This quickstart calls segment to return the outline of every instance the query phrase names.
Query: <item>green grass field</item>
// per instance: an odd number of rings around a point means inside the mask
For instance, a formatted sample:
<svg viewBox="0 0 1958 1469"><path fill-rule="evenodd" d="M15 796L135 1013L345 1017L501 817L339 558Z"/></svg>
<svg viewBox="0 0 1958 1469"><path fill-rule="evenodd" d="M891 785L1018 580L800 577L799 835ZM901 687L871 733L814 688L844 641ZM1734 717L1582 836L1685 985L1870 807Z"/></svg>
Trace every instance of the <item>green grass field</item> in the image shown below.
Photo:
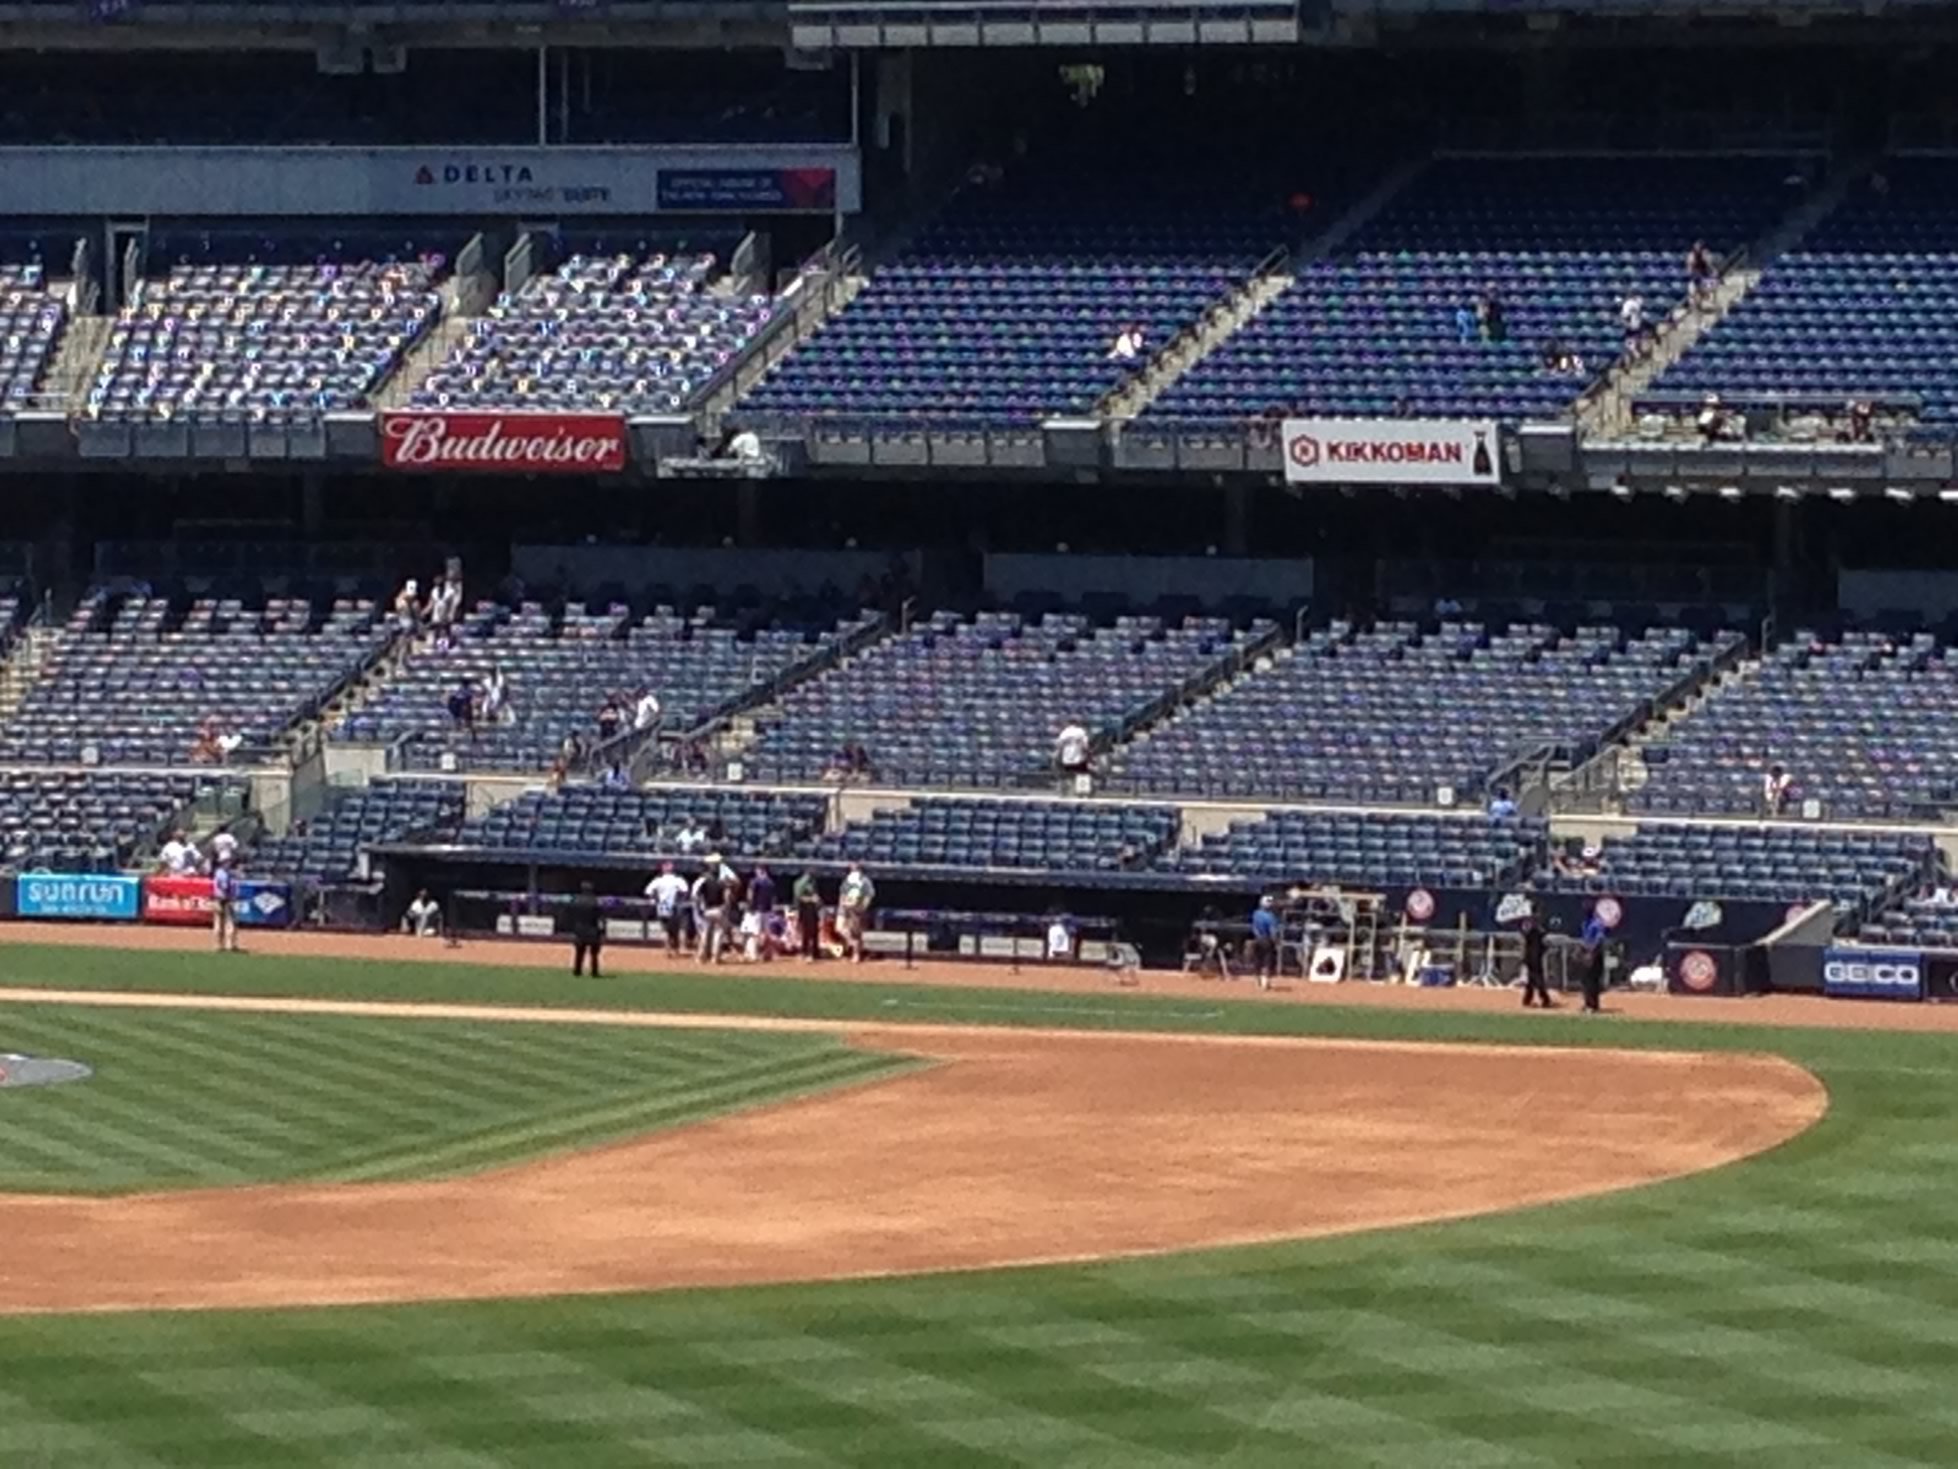
<svg viewBox="0 0 1958 1469"><path fill-rule="evenodd" d="M1793 1143L1743 1166L1609 1198L1434 1227L1140 1262L827 1286L475 1305L292 1312L0 1319L0 1466L488 1465L1401 1466L1704 1464L1822 1466L1958 1463L1958 1400L1945 1396L1958 1358L1958 1037L1485 1017L1053 996L675 977L572 991L553 973L246 959L222 972L231 991L554 1002L807 1014L1325 1033L1779 1051L1818 1073L1833 1097L1825 1122ZM173 956L9 949L9 982L195 989L213 970ZM106 1057L67 1026L114 1020L139 1033L164 1021L191 1046L203 1017L12 1008L0 1019L42 1026L30 1048ZM346 1135L310 1134L297 1172L333 1176L387 1154L387 1136L353 1124ZM632 1055L671 1036L574 1028L618 1070L590 1098L602 1116L631 1089ZM238 1104L213 1096L196 1113L221 1140L190 1150L206 1179L266 1162L222 1142ZM92 1186L192 1165L127 1153ZM54 1165L18 1157L0 1134L13 1185ZM490 1098L478 1122L491 1135L520 1126ZM372 1022L388 1030L460 1038L435 1022ZM278 1046L320 1023L311 1017L262 1032ZM717 1048L699 1085L744 1059ZM463 1140L441 1166L476 1163ZM538 1044L566 1043L567 1030L537 1028Z"/></svg>
<svg viewBox="0 0 1958 1469"><path fill-rule="evenodd" d="M0 1190L99 1193L286 1180L369 1181L427 1177L479 1170L527 1156L589 1146L769 1100L887 1073L900 1063L819 1036L501 1025L448 1021L0 1005L0 1048L85 1059L98 1073L84 1085L6 1092L0 1103Z"/></svg>

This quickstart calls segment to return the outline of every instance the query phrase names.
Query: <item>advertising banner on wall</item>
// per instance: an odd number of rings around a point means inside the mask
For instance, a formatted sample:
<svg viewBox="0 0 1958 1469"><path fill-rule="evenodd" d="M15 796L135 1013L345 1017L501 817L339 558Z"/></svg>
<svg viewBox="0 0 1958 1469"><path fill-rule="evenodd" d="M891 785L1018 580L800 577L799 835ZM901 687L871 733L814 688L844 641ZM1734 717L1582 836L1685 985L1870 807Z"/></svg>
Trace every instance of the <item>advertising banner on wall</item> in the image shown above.
<svg viewBox="0 0 1958 1469"><path fill-rule="evenodd" d="M616 414L414 411L382 414L382 464L391 469L407 471L514 473L615 473L623 471L629 459L626 420Z"/></svg>
<svg viewBox="0 0 1958 1469"><path fill-rule="evenodd" d="M644 215L661 210L700 212L857 211L861 206L860 155L845 143L720 146L440 148L106 147L0 147L0 194L13 212L25 215L202 216L435 216L522 215L530 217Z"/></svg>
<svg viewBox="0 0 1958 1469"><path fill-rule="evenodd" d="M153 876L143 883L142 917L144 922L190 926L211 924L216 907L211 879L204 876ZM245 878L239 882L234 916L241 927L286 927L293 921L290 885Z"/></svg>
<svg viewBox="0 0 1958 1469"><path fill-rule="evenodd" d="M25 918L132 921L139 917L141 882L139 878L119 875L23 874L14 879L17 914Z"/></svg>
<svg viewBox="0 0 1958 1469"><path fill-rule="evenodd" d="M1835 997L1918 1001L1926 996L1926 957L1919 951L1832 947L1825 951L1823 961L1824 994Z"/></svg>
<svg viewBox="0 0 1958 1469"><path fill-rule="evenodd" d="M1285 419L1282 429L1286 481L1293 483L1418 484L1495 487L1501 483L1501 461L1496 422L1492 420L1388 419L1309 419Z"/></svg>
<svg viewBox="0 0 1958 1469"><path fill-rule="evenodd" d="M783 169L757 168L733 169L660 169L657 184L658 208L666 212L833 212L837 205L837 174L831 167Z"/></svg>

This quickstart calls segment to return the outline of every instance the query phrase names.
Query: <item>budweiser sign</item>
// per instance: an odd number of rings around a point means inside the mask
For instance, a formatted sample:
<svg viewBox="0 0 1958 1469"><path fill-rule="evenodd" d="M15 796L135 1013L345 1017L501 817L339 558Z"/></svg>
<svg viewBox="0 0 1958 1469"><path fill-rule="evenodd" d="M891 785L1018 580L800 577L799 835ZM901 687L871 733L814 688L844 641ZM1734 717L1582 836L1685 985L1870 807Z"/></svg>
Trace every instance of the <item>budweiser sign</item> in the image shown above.
<svg viewBox="0 0 1958 1469"><path fill-rule="evenodd" d="M524 473L615 473L625 469L627 454L625 420L614 415L499 412L412 412L384 414L382 425L382 460L391 469L426 471L479 471Z"/></svg>

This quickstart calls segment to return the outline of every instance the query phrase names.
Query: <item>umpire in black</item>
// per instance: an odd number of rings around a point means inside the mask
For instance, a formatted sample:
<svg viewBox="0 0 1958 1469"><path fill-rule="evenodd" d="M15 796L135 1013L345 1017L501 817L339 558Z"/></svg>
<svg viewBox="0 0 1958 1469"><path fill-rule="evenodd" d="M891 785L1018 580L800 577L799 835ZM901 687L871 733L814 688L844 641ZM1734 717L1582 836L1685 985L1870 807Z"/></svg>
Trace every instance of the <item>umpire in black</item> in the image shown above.
<svg viewBox="0 0 1958 1469"><path fill-rule="evenodd" d="M600 978L600 952L602 944L602 922L599 903L591 882L585 881L571 901L568 909L567 928L574 946L573 975L582 976L589 958L591 977Z"/></svg>
<svg viewBox="0 0 1958 1469"><path fill-rule="evenodd" d="M1543 1008L1552 1008L1553 1004L1545 978L1545 952L1546 936L1538 916L1533 913L1523 919L1521 926L1522 954L1522 969L1525 985L1522 1003L1525 1008L1530 1007L1534 999L1540 1001Z"/></svg>

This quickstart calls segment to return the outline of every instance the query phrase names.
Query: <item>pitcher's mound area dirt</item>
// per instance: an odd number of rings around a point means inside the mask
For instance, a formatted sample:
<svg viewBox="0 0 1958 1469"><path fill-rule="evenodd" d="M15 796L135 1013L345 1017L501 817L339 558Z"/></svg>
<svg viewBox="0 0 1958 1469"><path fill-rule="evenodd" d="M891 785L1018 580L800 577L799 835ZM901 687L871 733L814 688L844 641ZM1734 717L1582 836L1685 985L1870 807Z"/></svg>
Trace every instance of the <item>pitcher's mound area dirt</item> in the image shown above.
<svg viewBox="0 0 1958 1469"><path fill-rule="evenodd" d="M936 1064L892 1079L630 1142L453 1181L392 1185L258 1187L100 1200L38 1197L0 1198L0 1311L320 1305L778 1282L1092 1258L1322 1234L1460 1216L1644 1183L1729 1162L1786 1140L1821 1116L1827 1098L1811 1075L1778 1058L1024 1032L918 1026L850 1030L853 1043L919 1055ZM661 1017L581 1016L583 1023L660 1023Z"/></svg>

